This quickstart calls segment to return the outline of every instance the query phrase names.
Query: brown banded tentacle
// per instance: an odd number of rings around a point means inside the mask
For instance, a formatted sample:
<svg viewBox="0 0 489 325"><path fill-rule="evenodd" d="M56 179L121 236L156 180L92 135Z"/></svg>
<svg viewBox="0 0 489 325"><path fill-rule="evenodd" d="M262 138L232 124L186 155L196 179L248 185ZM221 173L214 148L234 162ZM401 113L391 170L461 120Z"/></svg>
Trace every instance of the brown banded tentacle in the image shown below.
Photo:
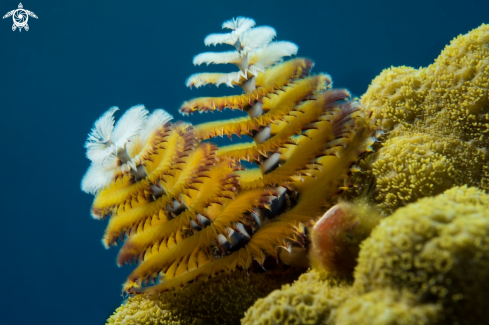
<svg viewBox="0 0 489 325"><path fill-rule="evenodd" d="M138 282L156 278L160 272L167 273L173 265L176 269L175 263L187 259L195 251L196 247L210 249L213 242L216 243L218 235L226 236L226 228L231 226L236 222L241 222L244 217L246 212L253 212L253 208L267 208L270 203L271 198L277 193L270 189L256 189L258 190L245 191L241 192L237 197L226 205L222 212L211 224L195 234L184 239L174 245L163 250L142 263L131 273L125 286L127 289L133 284ZM171 272L167 276L172 277Z"/></svg>

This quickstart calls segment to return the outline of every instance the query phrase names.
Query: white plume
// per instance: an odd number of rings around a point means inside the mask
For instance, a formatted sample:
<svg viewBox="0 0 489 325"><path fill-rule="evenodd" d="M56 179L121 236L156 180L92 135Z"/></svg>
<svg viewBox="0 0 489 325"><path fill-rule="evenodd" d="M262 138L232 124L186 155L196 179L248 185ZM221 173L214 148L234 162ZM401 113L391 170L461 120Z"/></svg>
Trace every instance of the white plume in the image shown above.
<svg viewBox="0 0 489 325"><path fill-rule="evenodd" d="M276 32L274 28L267 26L262 26L260 27L252 28L243 33L240 38L241 47L246 51L253 51L258 48L262 48L267 46L272 40L276 36Z"/></svg>
<svg viewBox="0 0 489 325"><path fill-rule="evenodd" d="M113 106L107 111L95 122L87 141L96 142L106 142L110 141L110 136L113 129L114 123L114 119L113 114L120 108Z"/></svg>
<svg viewBox="0 0 489 325"><path fill-rule="evenodd" d="M82 191L91 194L95 194L101 189L109 185L113 178L117 165L116 159L112 157L107 160L102 164L92 163L82 179L81 186Z"/></svg>
<svg viewBox="0 0 489 325"><path fill-rule="evenodd" d="M218 86L222 84L225 84L230 87L233 88L235 84L239 84L240 78L242 77L246 78L246 75L240 71L235 72L227 73L200 73L194 74L189 77L186 82L186 87L191 87L195 86L197 88L209 84L214 84Z"/></svg>
<svg viewBox="0 0 489 325"><path fill-rule="evenodd" d="M94 194L111 183L116 173L124 172L127 173L133 170L137 173L140 162L139 152L134 152L134 150L141 150L154 132L173 118L170 114L161 109L154 110L152 114L148 116L148 110L142 105L136 105L127 110L124 115L120 118L114 128L114 121L113 114L119 108L113 107L106 112L95 122L90 134L85 145L87 149L87 156L92 162L81 182L81 189L85 192Z"/></svg>
<svg viewBox="0 0 489 325"><path fill-rule="evenodd" d="M113 115L119 108L115 106L106 111L94 124L90 132L84 146L87 150L86 154L87 158L94 162L100 162L109 157L113 150L111 150L110 145L112 144L111 140L111 136L114 125L114 119Z"/></svg>
<svg viewBox="0 0 489 325"><path fill-rule="evenodd" d="M148 113L149 113L143 105L136 105L127 110L123 116L119 119L112 133L112 141L114 144L116 149L123 149L128 142L136 135L140 132L146 122Z"/></svg>
<svg viewBox="0 0 489 325"><path fill-rule="evenodd" d="M157 109L152 112L152 114L148 116L146 123L140 133L138 137L138 141L143 145L147 142L151 135L159 128L165 124L174 117L162 109Z"/></svg>
<svg viewBox="0 0 489 325"><path fill-rule="evenodd" d="M261 72L265 72L266 68L284 60L283 57L297 54L298 48L294 43L282 41L280 42L272 42L276 35L275 29L269 26L264 26L254 27L256 22L252 19L243 17L237 17L223 23L222 28L227 28L233 30L231 33L223 34L211 34L206 37L204 41L206 45L229 44L235 47L237 51L217 52L207 52L196 55L193 60L194 65L208 64L223 64L232 63L238 66L240 71L232 73L200 73L191 75L186 82L187 87L198 87L208 84L214 84L218 87L221 83L231 87L238 84L242 87L246 84L245 92L251 91L249 87L256 87L248 83L244 83L241 78L247 79L251 76L256 76Z"/></svg>
<svg viewBox="0 0 489 325"><path fill-rule="evenodd" d="M251 28L255 26L255 22L253 19L239 16L241 17L239 17L230 19L231 20L225 21L222 25L223 30L224 28L231 29L237 32L239 31L242 32Z"/></svg>
<svg viewBox="0 0 489 325"><path fill-rule="evenodd" d="M250 64L249 71L255 75L256 70L263 72L266 68L272 65L282 61L284 56L289 56L297 54L298 48L296 44L290 42L284 41L277 42L272 42L266 47L255 51L250 54Z"/></svg>
<svg viewBox="0 0 489 325"><path fill-rule="evenodd" d="M216 86L218 86L221 84L225 84L229 87L233 88L233 81L235 84L239 84L241 77L245 78L246 80L247 76L241 71L236 71L238 72L232 72L224 74L215 82Z"/></svg>
<svg viewBox="0 0 489 325"><path fill-rule="evenodd" d="M200 65L204 63L208 64L223 64L232 63L238 65L244 60L237 51L227 51L225 52L209 52L201 53L195 56L193 60L193 65Z"/></svg>
<svg viewBox="0 0 489 325"><path fill-rule="evenodd" d="M255 25L255 21L253 19L242 17L237 17L239 18L229 20L223 23L222 28L228 28L234 31L230 33L220 34L211 34L207 36L204 40L206 46L221 44L228 44L234 46L239 39L242 34Z"/></svg>
<svg viewBox="0 0 489 325"><path fill-rule="evenodd" d="M215 84L216 80L220 78L221 73L197 73L189 76L186 81L186 86L191 88L194 87L198 88L205 85L210 84Z"/></svg>
<svg viewBox="0 0 489 325"><path fill-rule="evenodd" d="M237 40L237 36L236 38L232 33L221 34L223 33L216 33L212 34L209 34L204 40L205 45L207 46L221 44L228 44L234 46Z"/></svg>

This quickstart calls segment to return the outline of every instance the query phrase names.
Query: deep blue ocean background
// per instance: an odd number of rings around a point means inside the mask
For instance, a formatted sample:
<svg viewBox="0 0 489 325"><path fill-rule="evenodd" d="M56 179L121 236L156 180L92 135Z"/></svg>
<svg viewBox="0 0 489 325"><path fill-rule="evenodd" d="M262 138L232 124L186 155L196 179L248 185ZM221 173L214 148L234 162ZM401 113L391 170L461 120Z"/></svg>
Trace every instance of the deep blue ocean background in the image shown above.
<svg viewBox="0 0 489 325"><path fill-rule="evenodd" d="M12 31L12 18L0 20L0 171L5 174L1 179L0 245L2 252L0 266L1 292L0 299L0 324L62 324L79 325L102 324L121 303L121 286L132 267L118 268L115 263L117 248L104 249L100 241L107 221L94 221L88 214L93 197L80 191L80 181L89 164L83 146L94 121L111 106L119 106L122 111L140 102L150 109L163 108L179 119L198 123L221 117L216 114L183 117L177 112L181 102L194 97L239 93L239 89L205 87L191 90L185 87L185 80L192 73L208 71L229 71L230 67L193 67L192 56L209 49L204 46L203 38L210 33L221 32L221 22L237 16L253 17L258 25L271 25L277 30L277 40L289 40L299 45L299 55L312 58L316 64L313 72L326 72L332 75L335 87L346 87L358 96L364 93L372 79L386 67L403 65L416 67L430 65L451 39L489 21L489 1L476 0L412 1L321 1L317 0L281 1L46 1L25 0L23 8L34 12L39 18L29 18L30 31ZM18 7L18 0L0 0L0 16ZM223 45L216 50L231 50Z"/></svg>

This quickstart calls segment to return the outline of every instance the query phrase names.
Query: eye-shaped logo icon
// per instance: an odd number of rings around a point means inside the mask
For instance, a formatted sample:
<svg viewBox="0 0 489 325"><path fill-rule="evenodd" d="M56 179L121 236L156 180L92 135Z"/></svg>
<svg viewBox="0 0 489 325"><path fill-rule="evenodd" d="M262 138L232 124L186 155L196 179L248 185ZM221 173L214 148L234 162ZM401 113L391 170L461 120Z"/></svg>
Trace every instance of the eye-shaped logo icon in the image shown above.
<svg viewBox="0 0 489 325"><path fill-rule="evenodd" d="M18 28L20 33L23 27L27 32L29 30L29 26L27 23L29 15L30 16L37 19L39 17L32 12L28 10L23 9L23 7L22 3L19 3L18 8L9 12L3 16L3 19L7 18L11 16L13 17L13 21L12 30L14 31Z"/></svg>

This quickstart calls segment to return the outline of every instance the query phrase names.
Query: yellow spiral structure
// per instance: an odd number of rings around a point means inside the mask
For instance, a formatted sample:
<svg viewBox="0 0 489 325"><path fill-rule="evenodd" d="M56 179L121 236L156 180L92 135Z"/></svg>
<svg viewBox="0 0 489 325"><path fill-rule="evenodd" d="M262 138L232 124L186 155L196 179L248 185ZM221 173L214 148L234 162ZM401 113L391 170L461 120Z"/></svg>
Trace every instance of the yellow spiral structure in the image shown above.
<svg viewBox="0 0 489 325"><path fill-rule="evenodd" d="M138 264L124 285L124 292L133 293L141 292L156 293L180 287L196 280L264 264L266 259L289 261L294 259L293 250L305 245L306 228L335 203L335 198L351 185L346 182L353 166L362 155L372 150L377 129L371 116L347 90L331 88L331 78L325 74L310 75L313 62L302 57L283 62L276 60L264 68L257 57L261 52L256 49L247 59L248 68L227 84L242 86L245 91L242 95L214 98L198 98L183 103L181 113L221 110L225 108L249 111L259 107L260 113L243 118L215 121L194 126L180 122L170 124L168 113L158 110L151 114L141 106L130 109L114 127L113 108L95 123L86 145L92 164L82 182L82 189L95 195L91 213L96 219L109 218L102 243L107 247L124 241L117 260L119 265L134 262ZM248 135L255 138L253 142L236 144L219 148L205 140L224 135ZM202 74L188 79L188 85L215 83L224 77ZM240 163L244 160L261 165L272 156L278 157L269 169L245 168ZM241 42L241 56L247 47L245 31L241 36L234 34ZM239 30L239 21L235 21L234 32ZM257 133L267 133L258 140Z"/></svg>

